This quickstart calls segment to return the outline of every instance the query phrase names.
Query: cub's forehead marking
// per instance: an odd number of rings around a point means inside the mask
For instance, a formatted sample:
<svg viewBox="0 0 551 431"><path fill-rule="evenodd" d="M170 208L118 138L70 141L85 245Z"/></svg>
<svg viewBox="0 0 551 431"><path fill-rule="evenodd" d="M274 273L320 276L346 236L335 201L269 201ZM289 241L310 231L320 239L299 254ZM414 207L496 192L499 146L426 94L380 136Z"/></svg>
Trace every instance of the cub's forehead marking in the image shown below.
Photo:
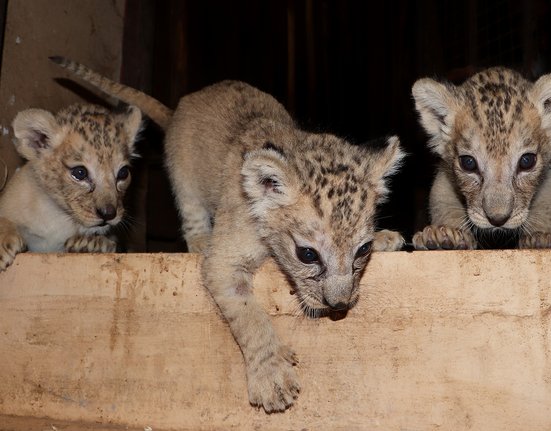
<svg viewBox="0 0 551 431"><path fill-rule="evenodd" d="M97 106L78 105L72 106L60 112L57 117L59 124L67 127L69 131L67 135L67 146L72 146L72 152L88 152L92 148L98 159L98 163L102 164L106 160L112 160L118 155L125 159L130 159L129 147L126 145L123 122L119 120L108 110Z"/></svg>
<svg viewBox="0 0 551 431"><path fill-rule="evenodd" d="M312 206L318 216L332 231L335 243L342 245L358 235L358 231L363 231L370 220L375 208L369 209L368 195L369 181L369 172L367 172L367 164L363 161L371 155L366 151L334 138L333 140L325 139L323 144L303 152L294 160L302 183L302 191L305 195L310 196ZM371 203L374 208L374 200Z"/></svg>
<svg viewBox="0 0 551 431"><path fill-rule="evenodd" d="M517 72L501 69L489 69L474 76L459 87L462 91L469 111L480 131L480 138L484 140L488 153L498 156L504 155L508 150L512 132L515 126L522 121L524 109L527 103L527 93L530 84Z"/></svg>

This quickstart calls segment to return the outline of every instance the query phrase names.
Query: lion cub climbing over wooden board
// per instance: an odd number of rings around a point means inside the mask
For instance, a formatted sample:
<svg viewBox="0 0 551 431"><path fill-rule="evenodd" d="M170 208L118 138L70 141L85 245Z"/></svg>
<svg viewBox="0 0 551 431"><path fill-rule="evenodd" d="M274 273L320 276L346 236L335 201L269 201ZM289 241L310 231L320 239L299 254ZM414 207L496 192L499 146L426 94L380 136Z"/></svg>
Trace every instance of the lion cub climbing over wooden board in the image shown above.
<svg viewBox="0 0 551 431"><path fill-rule="evenodd" d="M325 315L333 310L347 310L358 302L360 278L374 248L395 249L402 245L401 236L391 232L376 233L374 226L376 208L387 196L386 178L397 170L403 156L397 136L389 138L383 149L378 150L352 145L332 135L307 133L297 128L286 110L272 97L242 82L224 81L183 97L174 113L155 100L137 91L109 81L84 67L61 58L53 58L57 62L111 95L135 105L166 129L166 163L182 219L185 239L191 251L205 253L203 269L204 282L222 311L243 354L246 365L250 403L264 407L266 412L282 411L292 405L299 392L299 383L294 369L295 353L279 340L266 313L255 300L252 289L252 276L267 257L273 257L295 288L300 305L306 314L313 316Z"/></svg>

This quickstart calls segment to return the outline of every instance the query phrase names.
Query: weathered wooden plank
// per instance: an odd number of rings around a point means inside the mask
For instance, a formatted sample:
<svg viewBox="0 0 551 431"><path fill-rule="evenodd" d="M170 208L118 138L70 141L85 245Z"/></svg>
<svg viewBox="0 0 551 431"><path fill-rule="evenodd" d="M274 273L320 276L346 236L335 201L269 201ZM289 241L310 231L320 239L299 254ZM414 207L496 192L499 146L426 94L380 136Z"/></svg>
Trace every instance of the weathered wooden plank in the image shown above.
<svg viewBox="0 0 551 431"><path fill-rule="evenodd" d="M551 430L551 269L550 251L479 251L475 252L405 252L374 255L362 282L362 300L343 320L310 320L300 316L286 281L270 262L255 278L256 293L272 317L279 334L294 347L301 361L298 367L303 389L297 404L286 413L269 415L248 405L242 356L207 292L199 284L200 259L194 255L173 254L83 255L19 255L15 263L0 279L0 414L129 426L139 428L191 430L236 429L348 430L507 429Z"/></svg>
<svg viewBox="0 0 551 431"><path fill-rule="evenodd" d="M0 415L0 430L3 431L143 431L149 429L146 427L134 427L130 428L123 425L104 424L97 422L92 423L60 421L60 420L46 418L22 417L7 415Z"/></svg>

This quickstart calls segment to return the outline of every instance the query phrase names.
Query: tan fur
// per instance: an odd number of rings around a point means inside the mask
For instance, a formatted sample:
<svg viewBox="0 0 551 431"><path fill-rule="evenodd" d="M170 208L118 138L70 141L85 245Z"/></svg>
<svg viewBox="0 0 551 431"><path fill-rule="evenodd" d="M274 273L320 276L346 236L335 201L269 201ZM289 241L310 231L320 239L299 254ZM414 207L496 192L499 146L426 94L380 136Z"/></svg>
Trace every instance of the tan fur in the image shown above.
<svg viewBox="0 0 551 431"><path fill-rule="evenodd" d="M518 247L551 247L548 234L551 230L551 180L548 175L551 152L551 114L547 110L546 104L551 97L551 75L544 76L535 83L529 82L516 72L502 68L492 68L478 73L459 87L425 78L417 81L412 90L421 123L429 135L429 146L441 159L430 195L430 207L431 225L414 235L413 242L417 249L453 248L469 249L518 240ZM521 160L523 155L535 155L535 164L528 169L522 168ZM476 169L471 171L462 164L461 157L470 157L476 159Z"/></svg>
<svg viewBox="0 0 551 431"><path fill-rule="evenodd" d="M354 146L332 135L308 133L298 129L284 108L272 97L244 83L224 81L182 98L166 132L166 163L183 223L184 236L191 251L205 253L203 272L204 282L222 311L243 354L246 365L250 403L264 407L266 412L282 411L292 405L299 392L299 385L293 365L296 361L294 353L279 340L266 313L255 300L252 289L253 274L267 257L272 256L294 286L302 311L313 317L353 307L359 296L358 285L376 237L380 239L379 248L401 246L401 236L389 232L375 233L374 226L376 207L387 196L386 177L395 172L403 155L396 137L389 138L384 149L377 150ZM319 258L309 263L300 260L307 248L316 252Z"/></svg>
<svg viewBox="0 0 551 431"><path fill-rule="evenodd" d="M140 127L141 112L132 106L125 114L113 114L101 107L89 105L74 105L61 111L55 116L45 110L31 109L18 113L13 122L16 149L28 162L13 175L0 199L0 271L11 264L16 254L26 249L36 252L100 252L115 251L116 243L105 236L111 228L120 222L124 213L123 198L131 177L118 178L121 169L126 170L133 152L134 141ZM74 177L74 168L84 167L88 173L81 181Z"/></svg>

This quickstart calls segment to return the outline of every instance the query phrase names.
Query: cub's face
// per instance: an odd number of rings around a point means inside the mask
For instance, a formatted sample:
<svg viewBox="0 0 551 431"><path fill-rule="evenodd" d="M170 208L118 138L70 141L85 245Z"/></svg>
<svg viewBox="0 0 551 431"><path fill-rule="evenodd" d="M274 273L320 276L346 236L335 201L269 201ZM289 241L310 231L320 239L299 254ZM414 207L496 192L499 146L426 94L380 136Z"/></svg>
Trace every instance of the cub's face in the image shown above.
<svg viewBox="0 0 551 431"><path fill-rule="evenodd" d="M551 156L549 114L546 110L551 88L548 76L543 77L534 84L527 81L514 71L496 67L479 73L458 87L422 78L414 84L413 93L422 124L430 136L429 147L440 156L453 181L464 203L467 216L464 227L513 229L522 228L527 221L532 201L547 173Z"/></svg>
<svg viewBox="0 0 551 431"><path fill-rule="evenodd" d="M242 172L244 190L248 198L251 212L257 223L259 232L277 262L293 284L302 310L308 315L315 317L334 311L344 311L353 307L358 300L360 279L371 254L371 247L374 236L374 220L377 204L386 198L387 192L385 178L395 172L403 155L396 137L390 138L385 149L378 151L355 147L333 136L327 135L302 135L296 138L301 140L299 151L282 150L271 144L266 148L246 154Z"/></svg>
<svg viewBox="0 0 551 431"><path fill-rule="evenodd" d="M124 214L123 197L131 179L129 167L135 139L140 126L141 113L133 107L126 114L113 114L103 108L89 105L75 105L62 111L55 117L46 111L38 110L29 110L19 113L13 124L19 152L28 160L39 182L46 192L67 214L75 223L90 233L103 233L110 227L120 222Z"/></svg>
<svg viewBox="0 0 551 431"><path fill-rule="evenodd" d="M452 152L448 160L455 182L465 201L468 218L477 228L486 229L498 228L516 229L524 225L528 217L532 200L547 173L550 159L548 139L541 127L541 122L534 107L524 103L522 107L522 120L513 120L502 135L498 138L490 136L472 119L472 112L459 113L465 118L456 118L456 131L453 141ZM499 145L495 145L496 139Z"/></svg>
<svg viewBox="0 0 551 431"><path fill-rule="evenodd" d="M297 199L296 205L273 212L266 224L272 232L266 239L274 257L288 276L292 279L301 308L308 316L317 317L331 311L343 311L351 308L357 303L359 296L359 282L371 254L372 243L374 234L374 208L366 207L361 219L355 220L355 229L350 231L350 236L344 235L344 227L320 217L308 195ZM284 227L273 218L282 216L285 221Z"/></svg>

